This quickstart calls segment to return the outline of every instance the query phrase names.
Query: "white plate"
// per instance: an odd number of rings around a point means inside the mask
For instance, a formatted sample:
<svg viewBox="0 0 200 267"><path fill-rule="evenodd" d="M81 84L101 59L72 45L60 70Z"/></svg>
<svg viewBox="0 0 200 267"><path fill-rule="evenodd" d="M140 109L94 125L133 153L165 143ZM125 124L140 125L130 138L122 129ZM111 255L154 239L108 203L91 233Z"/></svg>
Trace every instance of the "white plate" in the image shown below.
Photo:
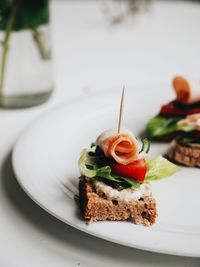
<svg viewBox="0 0 200 267"><path fill-rule="evenodd" d="M73 199L73 194L68 189L76 193L79 173L77 165L77 160L82 149L89 146L102 131L108 128L116 127L117 122L120 96L119 92L105 92L85 98L79 99L71 103L53 110L32 124L22 135L14 147L13 156L13 166L18 181L27 194L39 205L57 218L74 227L95 236L124 245L152 251L185 256L200 256L200 184L199 169L182 168L180 172L169 178L153 183L153 193L157 201L159 212L159 216L155 225L149 228L132 224L128 222L99 222L87 225L81 220L78 207ZM129 128L137 135L143 130L148 119L157 113L161 103L165 103L172 98L171 90L154 89L142 90L132 90L131 88L126 91L126 104L124 125ZM150 156L166 152L166 145L153 143Z"/></svg>

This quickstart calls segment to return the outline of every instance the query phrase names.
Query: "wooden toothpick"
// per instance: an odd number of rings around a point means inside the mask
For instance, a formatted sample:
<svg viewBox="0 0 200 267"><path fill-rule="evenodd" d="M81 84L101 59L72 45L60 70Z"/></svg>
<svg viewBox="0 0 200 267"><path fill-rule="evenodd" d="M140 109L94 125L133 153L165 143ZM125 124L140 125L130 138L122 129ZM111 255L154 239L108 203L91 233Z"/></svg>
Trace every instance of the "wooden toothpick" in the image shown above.
<svg viewBox="0 0 200 267"><path fill-rule="evenodd" d="M120 133L122 125L123 117L124 103L124 96L125 86L123 86L122 94L121 97L120 110L119 114L118 127L118 133Z"/></svg>

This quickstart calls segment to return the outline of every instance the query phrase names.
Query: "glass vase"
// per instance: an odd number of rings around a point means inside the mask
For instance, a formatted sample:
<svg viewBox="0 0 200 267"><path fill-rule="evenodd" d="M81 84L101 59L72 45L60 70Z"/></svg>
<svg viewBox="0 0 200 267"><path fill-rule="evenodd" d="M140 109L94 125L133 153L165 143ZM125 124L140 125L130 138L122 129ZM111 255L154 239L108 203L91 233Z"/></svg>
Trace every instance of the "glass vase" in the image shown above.
<svg viewBox="0 0 200 267"><path fill-rule="evenodd" d="M53 90L52 65L49 18L49 9L47 0L16 0L10 1L3 0L7 4L4 6L0 6L1 15L0 22L0 39L1 43L0 50L0 106L8 108L20 108L32 106L40 104L46 101L50 96Z"/></svg>

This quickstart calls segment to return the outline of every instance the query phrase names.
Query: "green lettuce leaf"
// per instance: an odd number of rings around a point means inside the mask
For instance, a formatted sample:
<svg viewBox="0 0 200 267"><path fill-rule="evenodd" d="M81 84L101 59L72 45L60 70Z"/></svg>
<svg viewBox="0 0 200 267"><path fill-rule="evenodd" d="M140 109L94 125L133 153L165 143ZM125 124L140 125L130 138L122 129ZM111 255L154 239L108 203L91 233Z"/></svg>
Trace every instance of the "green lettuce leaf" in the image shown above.
<svg viewBox="0 0 200 267"><path fill-rule="evenodd" d="M175 173L180 170L180 168L163 157L161 155L150 160L146 160L147 168L147 172L145 178L146 181L150 181L162 179L169 176L173 175Z"/></svg>
<svg viewBox="0 0 200 267"><path fill-rule="evenodd" d="M98 167L98 158L94 156L89 155L87 149L84 149L81 154L78 164L79 164L80 173L85 176L91 178L96 177L100 177L117 183L122 184L127 184L130 186L134 188L138 188L140 185L140 183L134 180L129 179L125 177L118 176L113 174L112 173L110 166L108 166Z"/></svg>
<svg viewBox="0 0 200 267"><path fill-rule="evenodd" d="M123 177L113 174L111 169L110 166L103 166L103 167L98 164L98 157L94 155L96 154L94 153L90 154L87 149L84 149L81 155L78 164L79 162L79 167L81 174L87 177L91 178L96 177L100 177L119 184L125 184L135 189L139 187L141 183L129 178L125 177ZM145 178L145 182L149 182L154 180L158 180L164 178L173 174L179 170L177 166L161 156L159 156L155 158L150 160L146 160L147 166L147 172Z"/></svg>
<svg viewBox="0 0 200 267"><path fill-rule="evenodd" d="M80 173L85 176L91 178L96 176L96 171L97 167L96 165L95 158L88 155L88 153L87 149L84 149L82 152L78 162ZM93 168L89 168L90 165Z"/></svg>
<svg viewBox="0 0 200 267"><path fill-rule="evenodd" d="M159 116L155 116L157 117L152 118L147 125L146 131L147 133L147 137L151 139L153 137L166 135L177 131L181 131L188 132L193 130L192 128L188 126L178 125L178 122L183 118L177 117L170 118Z"/></svg>
<svg viewBox="0 0 200 267"><path fill-rule="evenodd" d="M195 138L191 136L192 137L188 136L186 136L182 138L179 140L180 143L184 145L193 144L200 144L200 139L199 138Z"/></svg>

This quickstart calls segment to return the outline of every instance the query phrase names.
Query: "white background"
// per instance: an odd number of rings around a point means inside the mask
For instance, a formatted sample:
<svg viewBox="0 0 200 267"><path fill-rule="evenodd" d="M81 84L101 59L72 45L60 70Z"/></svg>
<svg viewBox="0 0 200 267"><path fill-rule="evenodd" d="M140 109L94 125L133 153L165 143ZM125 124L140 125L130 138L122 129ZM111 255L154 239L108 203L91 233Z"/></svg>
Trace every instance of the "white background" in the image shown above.
<svg viewBox="0 0 200 267"><path fill-rule="evenodd" d="M57 0L52 2L52 26L54 57L55 83L55 93L49 102L39 107L19 111L0 110L1 135L0 150L0 266L7 267L82 266L171 266L200 266L200 259L171 256L141 251L110 243L90 236L65 225L49 215L31 201L19 187L12 173L10 158L11 149L17 138L26 125L45 111L65 101L69 101L74 97L85 94L88 98L93 92L106 88L114 88L119 89L124 83L128 85L149 84L162 84L168 86L173 76L179 74L198 79L200 75L200 36L199 32L200 20L200 4L189 1L163 1L155 2L149 12L128 20L120 25L111 26L105 18L102 12L102 3L98 1L61 1Z"/></svg>

